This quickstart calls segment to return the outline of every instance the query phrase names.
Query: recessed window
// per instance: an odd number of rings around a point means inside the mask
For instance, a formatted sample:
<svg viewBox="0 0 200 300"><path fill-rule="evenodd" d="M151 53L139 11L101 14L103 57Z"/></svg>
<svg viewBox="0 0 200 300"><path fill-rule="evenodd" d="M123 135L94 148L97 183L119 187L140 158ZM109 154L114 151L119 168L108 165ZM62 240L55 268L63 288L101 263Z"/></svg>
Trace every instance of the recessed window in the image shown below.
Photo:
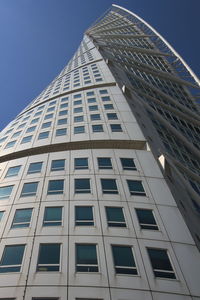
<svg viewBox="0 0 200 300"><path fill-rule="evenodd" d="M47 132L41 132L38 137L38 140L43 139L45 139L49 137L49 131L45 131Z"/></svg>
<svg viewBox="0 0 200 300"><path fill-rule="evenodd" d="M76 206L75 209L75 225L78 226L92 226L94 225L93 212L93 207L91 206Z"/></svg>
<svg viewBox="0 0 200 300"><path fill-rule="evenodd" d="M43 129L46 128L50 127L52 122L45 122L47 123L43 123L41 128Z"/></svg>
<svg viewBox="0 0 200 300"><path fill-rule="evenodd" d="M30 163L27 173L28 174L37 173L41 172L42 164L44 163L40 162L36 162L34 163Z"/></svg>
<svg viewBox="0 0 200 300"><path fill-rule="evenodd" d="M152 210L146 209L141 209L137 208L136 211L137 216L141 229L154 230L158 230L158 227Z"/></svg>
<svg viewBox="0 0 200 300"><path fill-rule="evenodd" d="M22 139L21 144L30 142L32 138L32 136L27 136Z"/></svg>
<svg viewBox="0 0 200 300"><path fill-rule="evenodd" d="M38 122L39 120L39 118L36 118L32 120L30 124L34 124ZM20 125L21 126L24 124ZM18 128L19 128L19 127L18 126Z"/></svg>
<svg viewBox="0 0 200 300"><path fill-rule="evenodd" d="M106 90L100 90L100 92L99 90L100 94L107 94L109 92Z"/></svg>
<svg viewBox="0 0 200 300"><path fill-rule="evenodd" d="M151 263L155 277L162 278L176 279L176 277L174 272L166 249L159 249L151 248L147 248L147 250Z"/></svg>
<svg viewBox="0 0 200 300"><path fill-rule="evenodd" d="M117 114L115 113L107 113L107 116L108 120L114 120L118 119Z"/></svg>
<svg viewBox="0 0 200 300"><path fill-rule="evenodd" d="M74 108L73 112L74 110L74 113L78 113L83 112L83 108L81 107L78 107Z"/></svg>
<svg viewBox="0 0 200 300"><path fill-rule="evenodd" d="M96 245L94 244L76 244L76 271L79 272L98 272L98 265L97 256Z"/></svg>
<svg viewBox="0 0 200 300"><path fill-rule="evenodd" d="M114 109L113 104L104 104L105 111L106 110Z"/></svg>
<svg viewBox="0 0 200 300"><path fill-rule="evenodd" d="M67 128L63 128L61 129L57 129L56 132L56 136L62 136L67 134Z"/></svg>
<svg viewBox="0 0 200 300"><path fill-rule="evenodd" d="M72 98L76 99L81 97L81 94L77 94L72 96L74 97Z"/></svg>
<svg viewBox="0 0 200 300"><path fill-rule="evenodd" d="M48 195L63 194L64 184L64 180L50 180L48 186L48 191L47 193Z"/></svg>
<svg viewBox="0 0 200 300"><path fill-rule="evenodd" d="M24 183L21 194L20 196L22 197L35 196L37 191L38 183L39 182L31 182L29 183Z"/></svg>
<svg viewBox="0 0 200 300"><path fill-rule="evenodd" d="M75 179L75 193L89 193L91 192L90 187L90 179L87 179L84 178L80 179Z"/></svg>
<svg viewBox="0 0 200 300"><path fill-rule="evenodd" d="M136 170L136 165L135 167L134 159L130 158L120 158L123 170Z"/></svg>
<svg viewBox="0 0 200 300"><path fill-rule="evenodd" d="M53 114L54 113L45 115L44 120L48 119L53 118Z"/></svg>
<svg viewBox="0 0 200 300"><path fill-rule="evenodd" d="M29 227L30 225L31 218L32 214L32 208L29 208L25 209L17 209L15 213L14 218L12 223L11 228L22 228Z"/></svg>
<svg viewBox="0 0 200 300"><path fill-rule="evenodd" d="M68 101L68 97L65 97L61 99L61 103L62 102Z"/></svg>
<svg viewBox="0 0 200 300"><path fill-rule="evenodd" d="M74 122L83 122L84 120L84 116L78 116L74 117Z"/></svg>
<svg viewBox="0 0 200 300"><path fill-rule="evenodd" d="M23 123L19 125L17 129L19 129L25 127L26 123ZM31 123L31 124L35 123L40 119L38 118L34 119L33 119Z"/></svg>
<svg viewBox="0 0 200 300"><path fill-rule="evenodd" d="M62 118L64 119L60 119L57 121L57 125L60 125L67 124L67 118Z"/></svg>
<svg viewBox="0 0 200 300"><path fill-rule="evenodd" d="M56 101L52 101L49 103L49 107L51 105L55 105L57 101L55 100Z"/></svg>
<svg viewBox="0 0 200 300"><path fill-rule="evenodd" d="M47 110L47 112L50 112L55 110L55 106L53 107L49 107Z"/></svg>
<svg viewBox="0 0 200 300"><path fill-rule="evenodd" d="M10 167L7 172L5 176L6 177L8 177L17 176L20 170L21 166L16 166L14 167Z"/></svg>
<svg viewBox="0 0 200 300"><path fill-rule="evenodd" d="M76 105L81 105L82 104L82 100L76 100L78 101L74 101L73 103L74 107Z"/></svg>
<svg viewBox="0 0 200 300"><path fill-rule="evenodd" d="M75 158L74 161L74 167L76 170L79 169L88 169L88 158Z"/></svg>
<svg viewBox="0 0 200 300"><path fill-rule="evenodd" d="M15 185L8 185L10 186L6 186L0 187L0 200L2 200L10 197L10 196L12 192L13 186Z"/></svg>
<svg viewBox="0 0 200 300"><path fill-rule="evenodd" d="M0 220L1 222L4 212L4 211L0 211Z"/></svg>
<svg viewBox="0 0 200 300"><path fill-rule="evenodd" d="M101 158L97 158L98 165L99 169L112 169L112 167L111 158L105 157L99 157Z"/></svg>
<svg viewBox="0 0 200 300"><path fill-rule="evenodd" d="M103 194L118 194L117 186L116 181L115 179L101 179L101 183L102 189Z"/></svg>
<svg viewBox="0 0 200 300"><path fill-rule="evenodd" d="M63 110L59 111L59 116L67 115L68 114L68 110Z"/></svg>
<svg viewBox="0 0 200 300"><path fill-rule="evenodd" d="M127 180L128 187L131 195L142 196L146 196L146 194L143 187L142 182L137 180Z"/></svg>
<svg viewBox="0 0 200 300"><path fill-rule="evenodd" d="M43 226L61 226L62 224L62 207L46 207L45 209L43 222Z"/></svg>
<svg viewBox="0 0 200 300"><path fill-rule="evenodd" d="M89 111L93 111L98 110L98 105L91 105L93 106L89 106Z"/></svg>
<svg viewBox="0 0 200 300"><path fill-rule="evenodd" d="M23 131L17 131L19 132L15 132L12 136L12 138L14 138L18 137L21 133Z"/></svg>
<svg viewBox="0 0 200 300"><path fill-rule="evenodd" d="M92 125L92 131L95 132L103 132L103 125L99 124L97 125Z"/></svg>
<svg viewBox="0 0 200 300"><path fill-rule="evenodd" d="M59 160L52 160L51 167L51 171L60 171L65 169L65 160L63 159Z"/></svg>
<svg viewBox="0 0 200 300"><path fill-rule="evenodd" d="M85 126L76 126L78 127L74 127L74 134L84 133L85 131Z"/></svg>
<svg viewBox="0 0 200 300"><path fill-rule="evenodd" d="M93 96L94 94L94 92L92 91L88 92L85 94L88 96Z"/></svg>
<svg viewBox="0 0 200 300"><path fill-rule="evenodd" d="M16 140L14 141L12 141L6 144L5 149L10 148L14 146L16 142Z"/></svg>
<svg viewBox="0 0 200 300"><path fill-rule="evenodd" d="M111 100L109 96L105 96L101 97L102 101L107 102L105 101L110 101Z"/></svg>
<svg viewBox="0 0 200 300"><path fill-rule="evenodd" d="M87 100L88 104L93 103L97 102L96 101L96 98L88 98Z"/></svg>
<svg viewBox="0 0 200 300"><path fill-rule="evenodd" d="M118 274L125 274L136 275L138 274L133 254L132 247L128 246L124 246L112 245L112 250L114 262L115 272Z"/></svg>
<svg viewBox="0 0 200 300"><path fill-rule="evenodd" d="M100 114L94 114L90 115L91 122L92 121L101 120Z"/></svg>
<svg viewBox="0 0 200 300"><path fill-rule="evenodd" d="M36 113L35 112L34 117L38 116L42 114L42 111L40 111ZM23 121L24 121L28 118L30 117L26 117Z"/></svg>
<svg viewBox="0 0 200 300"><path fill-rule="evenodd" d="M126 224L124 216L123 209L120 207L106 207L106 213L108 225L110 227L126 227Z"/></svg>
<svg viewBox="0 0 200 300"><path fill-rule="evenodd" d="M111 130L113 132L122 132L122 129L120 124L110 124Z"/></svg>
<svg viewBox="0 0 200 300"><path fill-rule="evenodd" d="M31 126L33 127L29 127L26 131L26 133L32 132L35 131L36 127L37 126Z"/></svg>
<svg viewBox="0 0 200 300"><path fill-rule="evenodd" d="M40 244L39 254L37 266L37 271L41 272L52 271L59 271L60 265L60 244Z"/></svg>
<svg viewBox="0 0 200 300"><path fill-rule="evenodd" d="M20 272L22 262L25 246L26 245L7 245L9 246L5 246L0 264L0 273L13 272Z"/></svg>

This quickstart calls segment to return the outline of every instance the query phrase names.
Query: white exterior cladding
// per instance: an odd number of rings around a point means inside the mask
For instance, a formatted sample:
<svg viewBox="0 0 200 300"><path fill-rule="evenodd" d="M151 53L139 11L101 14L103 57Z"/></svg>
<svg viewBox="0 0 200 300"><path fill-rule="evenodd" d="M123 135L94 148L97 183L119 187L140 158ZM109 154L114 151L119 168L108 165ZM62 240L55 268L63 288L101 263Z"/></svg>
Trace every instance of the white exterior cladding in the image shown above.
<svg viewBox="0 0 200 300"><path fill-rule="evenodd" d="M88 37L84 36L83 42L75 55L68 65L49 87L23 111L20 115L3 130L0 139L1 143L0 184L0 259L0 299L30 300L34 299L85 300L131 300L136 299L145 300L200 300L200 255L160 169L122 92L99 51ZM93 261L86 255L85 262L80 261L75 248L81 245L93 246ZM152 212L154 223L150 222L145 230L137 215L137 209ZM157 272L153 266L148 253L148 249L163 250L167 257L157 257ZM115 226L110 225L106 208L120 208L125 220L119 218L119 212L114 215ZM119 266L114 260L114 246L118 246L127 251L128 257L118 257ZM62 216L60 220L51 214L45 217L45 209L54 207L62 209ZM91 207L89 220L75 213L76 207ZM54 261L48 250L48 245L60 245L58 261ZM81 186L75 187L75 179L88 179L84 193ZM49 181L62 180L64 186L54 187L50 194ZM37 183L36 188L24 193L24 186L28 183ZM29 217L23 215L16 217L16 210L29 209ZM109 189L102 186L102 179L113 179ZM41 259L39 249L46 244L46 252ZM130 181L140 186L133 191L129 185ZM122 158L130 159L128 168L123 165ZM75 166L75 158L88 158ZM9 247L18 245L25 250L19 256L20 249ZM60 160L60 164L53 168L51 162ZM99 158L111 158L104 161L100 164ZM44 221L53 223L44 226ZM9 252L8 249L16 249L16 252ZM7 191L1 187L11 187ZM12 270L13 266L19 269Z"/></svg>

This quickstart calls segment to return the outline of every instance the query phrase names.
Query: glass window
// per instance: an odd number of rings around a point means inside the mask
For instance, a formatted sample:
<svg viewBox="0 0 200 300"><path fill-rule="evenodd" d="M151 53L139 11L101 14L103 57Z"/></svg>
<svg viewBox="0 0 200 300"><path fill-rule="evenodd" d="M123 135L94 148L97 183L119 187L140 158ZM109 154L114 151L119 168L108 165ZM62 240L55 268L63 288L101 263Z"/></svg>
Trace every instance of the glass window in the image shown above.
<svg viewBox="0 0 200 300"><path fill-rule="evenodd" d="M55 110L55 106L53 107L49 107L47 110L47 112L50 112Z"/></svg>
<svg viewBox="0 0 200 300"><path fill-rule="evenodd" d="M78 226L92 226L94 225L93 214L93 207L91 206L76 206L75 209L75 225Z"/></svg>
<svg viewBox="0 0 200 300"><path fill-rule="evenodd" d="M157 226L155 218L152 210L146 209L141 209L137 208L136 211L137 216L141 229L156 230L158 230L158 226Z"/></svg>
<svg viewBox="0 0 200 300"><path fill-rule="evenodd" d="M62 136L67 134L67 128L63 128L61 129L57 129L56 132L56 136Z"/></svg>
<svg viewBox="0 0 200 300"><path fill-rule="evenodd" d="M52 160L51 167L51 171L57 171L64 170L65 168L65 160L63 159L59 160Z"/></svg>
<svg viewBox="0 0 200 300"><path fill-rule="evenodd" d="M76 100L78 101L74 101L73 104L74 105L78 105L82 104L82 100Z"/></svg>
<svg viewBox="0 0 200 300"><path fill-rule="evenodd" d="M43 226L61 226L62 224L62 207L46 207L45 209L43 222Z"/></svg>
<svg viewBox="0 0 200 300"><path fill-rule="evenodd" d="M60 125L67 124L67 118L63 118L65 119L60 119L57 121L57 125Z"/></svg>
<svg viewBox="0 0 200 300"><path fill-rule="evenodd" d="M33 196L36 195L38 184L38 182L32 182L28 183L24 183L21 194L21 197Z"/></svg>
<svg viewBox="0 0 200 300"><path fill-rule="evenodd" d="M79 272L98 272L98 263L97 258L96 245L94 244L76 244L76 271Z"/></svg>
<svg viewBox="0 0 200 300"><path fill-rule="evenodd" d="M137 180L127 180L128 187L131 195L144 196L146 196L146 194L143 187L142 182Z"/></svg>
<svg viewBox="0 0 200 300"><path fill-rule="evenodd" d="M83 112L83 108L81 107L78 107L74 108L73 112L74 110L74 113L78 113Z"/></svg>
<svg viewBox="0 0 200 300"><path fill-rule="evenodd" d="M96 98L88 98L87 100L88 104L93 103L97 102L96 101Z"/></svg>
<svg viewBox="0 0 200 300"><path fill-rule="evenodd" d="M68 97L65 97L61 99L61 103L62 102L68 101Z"/></svg>
<svg viewBox="0 0 200 300"><path fill-rule="evenodd" d="M107 116L108 120L114 120L118 119L117 114L115 113L107 113Z"/></svg>
<svg viewBox="0 0 200 300"><path fill-rule="evenodd" d="M109 96L105 96L101 97L102 101L107 102L105 101L110 101L111 100Z"/></svg>
<svg viewBox="0 0 200 300"><path fill-rule="evenodd" d="M123 170L136 170L136 165L135 167L134 159L130 158L120 158Z"/></svg>
<svg viewBox="0 0 200 300"><path fill-rule="evenodd" d="M76 170L79 169L88 169L88 158L75 158L74 161L74 167Z"/></svg>
<svg viewBox="0 0 200 300"><path fill-rule="evenodd" d="M14 141L12 141L6 144L5 149L10 148L14 146L16 142L16 140Z"/></svg>
<svg viewBox="0 0 200 300"><path fill-rule="evenodd" d="M126 274L137 275L138 273L136 267L135 261L133 255L132 247L130 246L123 246L113 245L112 248L113 257L114 261L115 272L118 274Z"/></svg>
<svg viewBox="0 0 200 300"><path fill-rule="evenodd" d="M59 194L63 194L64 184L64 180L50 180L48 186L48 190L47 194L50 195Z"/></svg>
<svg viewBox="0 0 200 300"><path fill-rule="evenodd" d="M155 277L164 278L176 279L175 273L174 272L166 249L159 249L151 248L147 248L147 250L151 263Z"/></svg>
<svg viewBox="0 0 200 300"><path fill-rule="evenodd" d="M108 91L104 89L105 90L101 90L99 91L100 93L101 94L107 94L108 92Z"/></svg>
<svg viewBox="0 0 200 300"><path fill-rule="evenodd" d="M105 194L118 194L117 186L116 181L115 179L101 179L102 192Z"/></svg>
<svg viewBox="0 0 200 300"><path fill-rule="evenodd" d="M93 132L103 132L103 125L99 124L97 125L92 125L92 128Z"/></svg>
<svg viewBox="0 0 200 300"><path fill-rule="evenodd" d="M23 128L26 124L27 123L22 123L24 124L20 124L17 129ZM31 123L31 124L34 123L35 123L40 119L38 118L34 119L33 119Z"/></svg>
<svg viewBox="0 0 200 300"><path fill-rule="evenodd" d="M21 133L23 131L17 131L19 132L15 132L12 136L12 138L14 138L18 137Z"/></svg>
<svg viewBox="0 0 200 300"><path fill-rule="evenodd" d="M112 167L111 158L105 157L99 157L101 158L97 158L98 165L99 169L112 169Z"/></svg>
<svg viewBox="0 0 200 300"><path fill-rule="evenodd" d="M75 179L75 193L89 193L91 192L90 187L90 179L87 179L84 178L80 179Z"/></svg>
<svg viewBox="0 0 200 300"><path fill-rule="evenodd" d="M40 244L39 254L37 266L37 271L41 272L42 271L59 271L60 259L60 244Z"/></svg>
<svg viewBox="0 0 200 300"><path fill-rule="evenodd" d="M100 114L94 114L90 115L91 122L92 121L101 120Z"/></svg>
<svg viewBox="0 0 200 300"><path fill-rule="evenodd" d="M33 124L38 122L39 120L39 118L36 118L32 120L30 124ZM23 124L22 123L22 125L23 125ZM21 126L21 125L20 124L20 126Z"/></svg>
<svg viewBox="0 0 200 300"><path fill-rule="evenodd" d="M98 110L98 105L91 105L93 106L89 106L89 111L93 111Z"/></svg>
<svg viewBox="0 0 200 300"><path fill-rule="evenodd" d="M0 187L0 200L5 199L10 197L12 190L14 185L9 185L11 186L6 186Z"/></svg>
<svg viewBox="0 0 200 300"><path fill-rule="evenodd" d="M26 133L33 132L36 128L36 126L31 126L33 127L29 127L26 131Z"/></svg>
<svg viewBox="0 0 200 300"><path fill-rule="evenodd" d="M52 100L49 104L49 107L51 105L55 105L57 101L55 99L53 102Z"/></svg>
<svg viewBox="0 0 200 300"><path fill-rule="evenodd" d="M78 127L74 127L74 134L84 133L85 131L85 126L76 126Z"/></svg>
<svg viewBox="0 0 200 300"><path fill-rule="evenodd" d="M67 108L68 107L68 103L64 103L60 105L60 109Z"/></svg>
<svg viewBox="0 0 200 300"><path fill-rule="evenodd" d="M36 113L35 112L34 117L38 116L42 114L42 111L40 111ZM24 121L28 118L30 117L26 117L23 121Z"/></svg>
<svg viewBox="0 0 200 300"><path fill-rule="evenodd" d="M81 97L81 94L77 94L72 96L74 97L72 98L76 99Z"/></svg>
<svg viewBox="0 0 200 300"><path fill-rule="evenodd" d="M124 216L123 209L120 207L106 207L106 213L108 225L110 227L126 227L126 224Z"/></svg>
<svg viewBox="0 0 200 300"><path fill-rule="evenodd" d="M15 213L14 218L12 223L11 228L22 228L29 227L30 225L31 218L32 214L32 208L29 208L25 209L17 209Z"/></svg>
<svg viewBox="0 0 200 300"><path fill-rule="evenodd" d="M6 177L8 177L17 176L20 170L21 166L16 166L14 167L10 167L7 172L5 176Z"/></svg>
<svg viewBox="0 0 200 300"><path fill-rule="evenodd" d="M59 111L59 116L67 115L68 114L68 110L63 110Z"/></svg>
<svg viewBox="0 0 200 300"><path fill-rule="evenodd" d="M43 162L37 162L33 163L30 163L27 173L28 174L37 173L41 172L41 170Z"/></svg>
<svg viewBox="0 0 200 300"><path fill-rule="evenodd" d="M113 132L122 132L122 129L120 124L110 124L111 130Z"/></svg>
<svg viewBox="0 0 200 300"><path fill-rule="evenodd" d="M94 94L94 92L92 91L88 92L85 94L88 96L93 96Z"/></svg>
<svg viewBox="0 0 200 300"><path fill-rule="evenodd" d="M32 138L32 136L27 136L22 139L21 144L30 142Z"/></svg>
<svg viewBox="0 0 200 300"><path fill-rule="evenodd" d="M45 139L49 137L49 131L45 131L47 132L41 132L38 137L38 140L43 139Z"/></svg>
<svg viewBox="0 0 200 300"><path fill-rule="evenodd" d="M0 211L0 220L1 222L4 212L4 211Z"/></svg>
<svg viewBox="0 0 200 300"><path fill-rule="evenodd" d="M22 262L25 246L26 245L7 245L9 246L5 246L0 264L0 273L11 272L20 272Z"/></svg>
<svg viewBox="0 0 200 300"><path fill-rule="evenodd" d="M44 120L48 119L53 118L53 113L45 115Z"/></svg>
<svg viewBox="0 0 200 300"><path fill-rule="evenodd" d="M84 120L84 116L78 116L74 117L74 122L83 122Z"/></svg>
<svg viewBox="0 0 200 300"><path fill-rule="evenodd" d="M113 104L104 104L105 111L106 110L114 109Z"/></svg>
<svg viewBox="0 0 200 300"><path fill-rule="evenodd" d="M50 127L52 122L45 122L47 123L43 123L41 128L43 129L46 128Z"/></svg>

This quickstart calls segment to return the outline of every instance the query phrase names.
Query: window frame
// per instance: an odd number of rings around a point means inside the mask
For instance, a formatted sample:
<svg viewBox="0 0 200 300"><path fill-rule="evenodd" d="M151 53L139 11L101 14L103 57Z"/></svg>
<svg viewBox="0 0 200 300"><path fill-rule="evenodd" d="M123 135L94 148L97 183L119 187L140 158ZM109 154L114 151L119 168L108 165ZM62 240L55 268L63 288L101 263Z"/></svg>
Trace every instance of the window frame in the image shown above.
<svg viewBox="0 0 200 300"><path fill-rule="evenodd" d="M98 253L97 244L93 243L76 243L75 246L75 266L76 272L81 273L99 273L98 255ZM95 246L96 255L96 259L97 263L95 264L91 264L93 263L88 264L78 263L78 259L77 254L78 250L78 246ZM81 267L86 268L88 268L88 270L83 270L81 271L76 269Z"/></svg>

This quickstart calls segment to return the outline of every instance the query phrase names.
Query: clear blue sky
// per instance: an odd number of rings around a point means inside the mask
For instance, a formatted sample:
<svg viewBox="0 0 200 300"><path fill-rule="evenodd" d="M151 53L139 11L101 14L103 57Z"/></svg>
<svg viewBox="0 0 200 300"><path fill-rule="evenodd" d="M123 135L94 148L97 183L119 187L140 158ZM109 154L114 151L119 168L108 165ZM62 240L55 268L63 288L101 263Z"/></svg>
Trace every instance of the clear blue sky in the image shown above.
<svg viewBox="0 0 200 300"><path fill-rule="evenodd" d="M199 31L200 27L200 19L199 15L200 7L200 0L117 0L113 1L109 0L0 0L0 65L1 69L0 76L0 129L4 128L20 111L48 85L67 63L74 53L79 45L84 31L106 10L114 3L122 6L134 12L143 18L164 36L184 59L198 76L200 75L200 65L199 61L200 49Z"/></svg>

